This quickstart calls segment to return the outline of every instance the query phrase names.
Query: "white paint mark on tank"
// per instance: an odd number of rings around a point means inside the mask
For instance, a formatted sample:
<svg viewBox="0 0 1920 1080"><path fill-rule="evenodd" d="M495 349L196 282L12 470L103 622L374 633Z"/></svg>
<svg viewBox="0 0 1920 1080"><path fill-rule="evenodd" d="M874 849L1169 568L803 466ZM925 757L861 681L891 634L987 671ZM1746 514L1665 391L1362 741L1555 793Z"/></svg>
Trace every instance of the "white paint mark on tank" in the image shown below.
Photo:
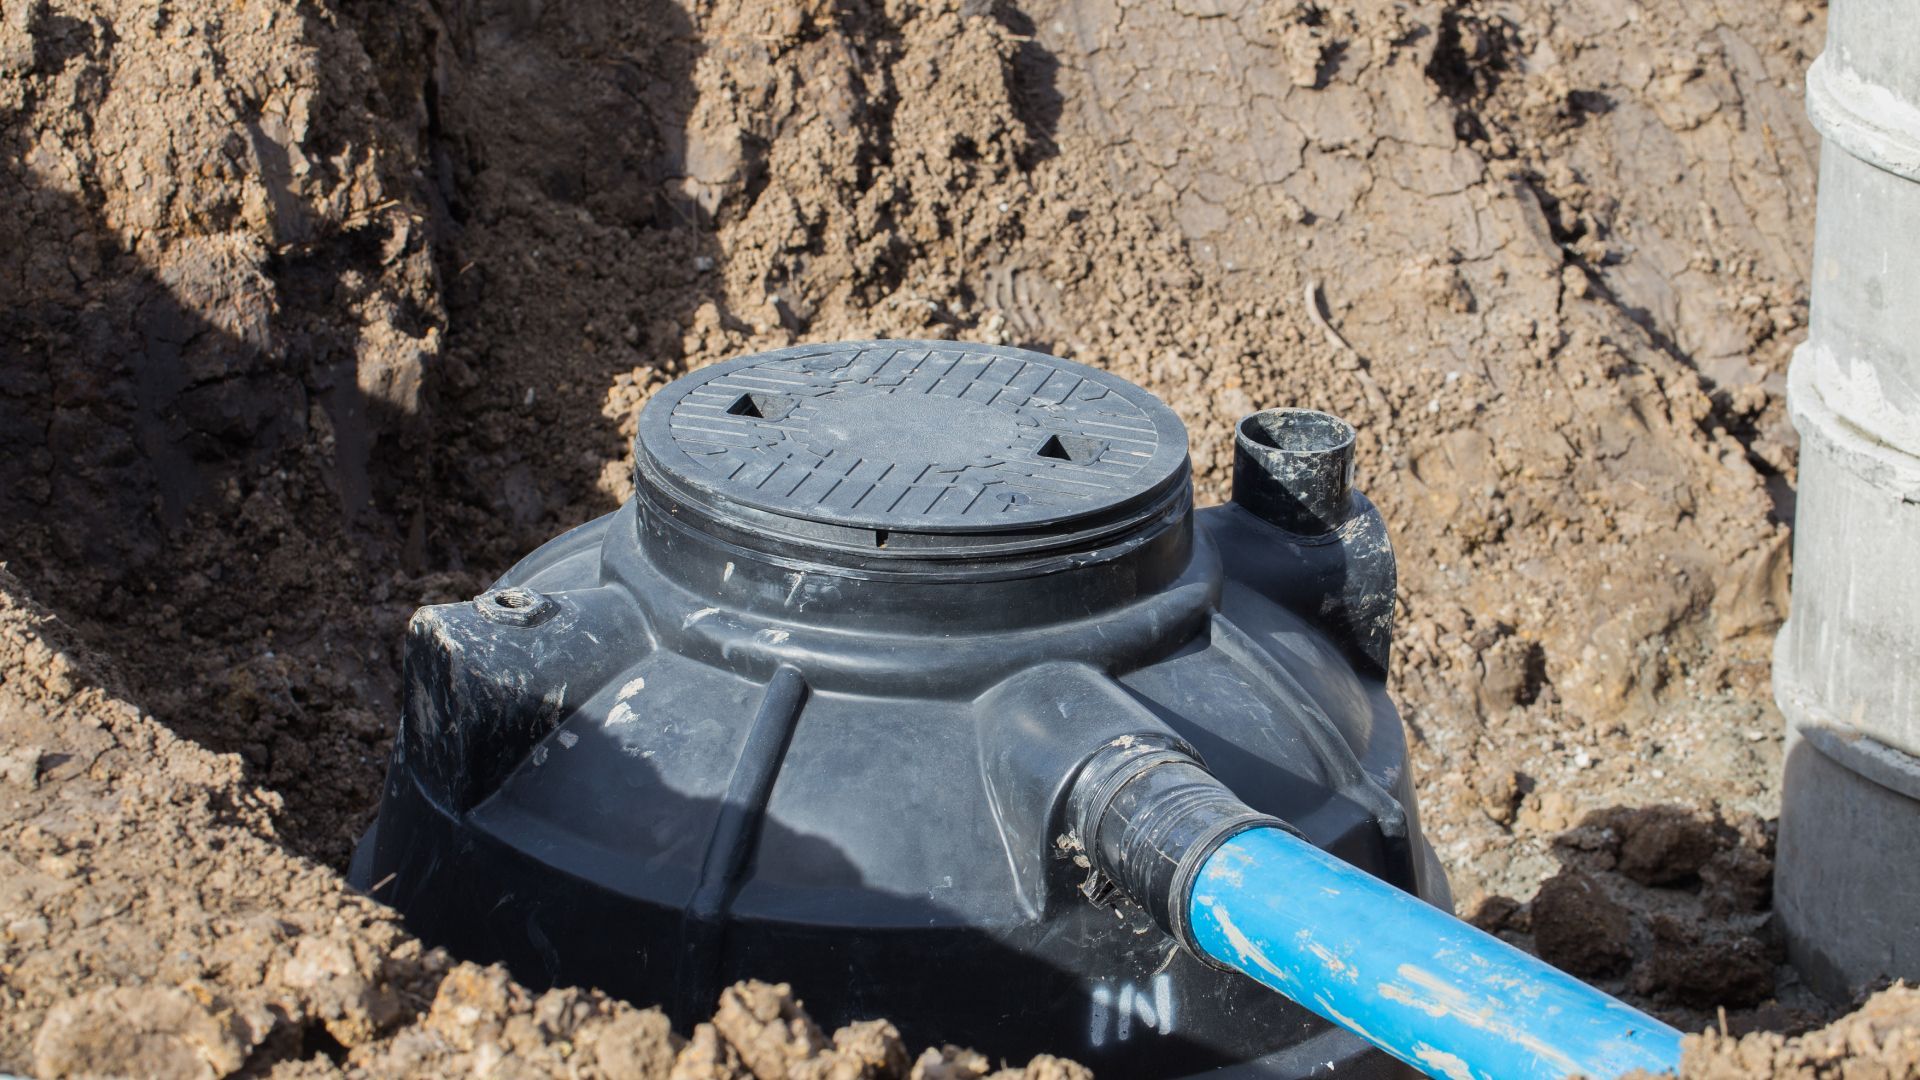
<svg viewBox="0 0 1920 1080"><path fill-rule="evenodd" d="M774 629L764 629L755 634L756 638L770 645L780 645L791 637L790 631Z"/></svg>
<svg viewBox="0 0 1920 1080"><path fill-rule="evenodd" d="M1097 1048L1103 1046L1105 1042L1112 1001L1111 991L1105 984L1095 986L1091 996L1090 1034L1089 1037L1091 1045Z"/></svg>
<svg viewBox="0 0 1920 1080"><path fill-rule="evenodd" d="M688 628L702 620L718 613L720 609L716 607L706 607L695 611L684 617L682 623L683 629Z"/></svg>
<svg viewBox="0 0 1920 1080"><path fill-rule="evenodd" d="M577 744L579 740L579 736L573 732L567 731L562 731L557 734L557 740L563 748L570 749Z"/></svg>
<svg viewBox="0 0 1920 1080"><path fill-rule="evenodd" d="M624 701L636 695L645 688L645 678L637 676L623 685L620 689L617 696L618 700Z"/></svg>
<svg viewBox="0 0 1920 1080"><path fill-rule="evenodd" d="M613 727L632 723L638 718L634 711L624 702L619 702L609 712L604 726Z"/></svg>
<svg viewBox="0 0 1920 1080"><path fill-rule="evenodd" d="M1147 1029L1156 1029L1158 1025L1158 1017L1149 995L1145 991L1136 993L1134 1000L1135 1014Z"/></svg>

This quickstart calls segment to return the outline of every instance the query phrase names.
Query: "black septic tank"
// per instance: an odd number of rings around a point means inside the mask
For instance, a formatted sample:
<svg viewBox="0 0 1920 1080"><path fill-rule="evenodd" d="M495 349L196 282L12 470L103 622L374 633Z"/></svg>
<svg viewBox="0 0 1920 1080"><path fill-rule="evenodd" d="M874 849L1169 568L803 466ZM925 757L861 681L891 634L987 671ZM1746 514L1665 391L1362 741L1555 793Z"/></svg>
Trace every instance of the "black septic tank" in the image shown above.
<svg viewBox="0 0 1920 1080"><path fill-rule="evenodd" d="M1075 1058L1107 1076L1175 1076L1236 1064L1252 1076L1401 1075L1398 1065L1249 979L1196 958L1131 898L1160 886L1113 887L1102 866L1154 881L1157 840L1084 839L1086 815L1128 813L1084 766L1101 749L1195 760L1258 814L1272 814L1338 857L1444 906L1447 888L1418 827L1401 723L1384 687L1396 587L1394 560L1379 513L1352 488L1353 429L1325 413L1279 409L1250 416L1237 428L1233 503L1195 512L1185 427L1156 397L1116 376L1034 352L966 344L890 341L801 347L716 363L664 387L641 414L632 500L538 549L475 601L420 609L407 632L405 706L380 816L355 860L354 881L400 909L415 932L467 959L503 960L528 984L583 984L667 1009L681 1030L709 1013L721 988L742 977L789 982L823 1026L886 1016L914 1043L957 1042L1015 1062L1041 1050Z"/></svg>

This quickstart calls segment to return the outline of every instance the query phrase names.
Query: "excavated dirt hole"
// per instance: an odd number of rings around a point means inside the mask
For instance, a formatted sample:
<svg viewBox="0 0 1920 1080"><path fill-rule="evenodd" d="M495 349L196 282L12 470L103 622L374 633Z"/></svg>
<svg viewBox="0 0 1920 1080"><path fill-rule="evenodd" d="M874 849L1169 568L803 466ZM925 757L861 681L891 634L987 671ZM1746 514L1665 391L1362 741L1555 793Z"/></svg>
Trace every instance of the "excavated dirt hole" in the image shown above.
<svg viewBox="0 0 1920 1080"><path fill-rule="evenodd" d="M1686 1026L1790 1027L1819 1017L1780 965L1767 903L1780 725L1767 700L1767 645L1784 612L1795 457L1782 376L1803 332L1816 152L1796 89L1824 30L1819 5L1646 6L1444 3L1137 5L1115 13L1068 3L774 5L621 0L311 3L298 18L206 0L150 5L47 0L0 19L0 325L0 560L121 698L241 769L127 818L62 816L45 807L117 805L106 791L223 774L227 761L142 736L106 752L96 724L29 701L0 720L36 724L7 841L57 870L84 853L91 895L121 897L115 920L191 956L209 948L190 918L348 929L327 948L406 952L294 854L338 869L373 810L399 702L399 644L413 608L476 597L525 551L626 498L635 411L674 374L738 353L828 339L956 337L1038 347L1113 370L1163 397L1188 421L1200 498L1222 497L1237 420L1265 407L1322 408L1357 427L1356 482L1391 522L1402 575L1392 690L1408 718L1422 811L1466 913ZM50 899L7 916L44 938L17 967L5 1052L25 1062L35 1023L75 988L146 983L152 966ZM22 644L0 693L87 697L91 679ZM235 995L261 990L251 956L173 973ZM167 899L139 898L136 883L172 881L181 834L220 838ZM448 1001L482 1012L528 1007L501 983L466 980ZM373 1031L330 1013L329 1037L366 1052Z"/></svg>
<svg viewBox="0 0 1920 1080"><path fill-rule="evenodd" d="M1567 141L1581 134L1577 112L1534 115L1508 97L1526 24L1450 6L1432 26L1381 10L1251 15L1231 24L1257 62L1294 75L1285 107L1297 144L1253 134L1195 150L1214 172L1167 177L1264 226L1251 246L1185 195L1171 201L1088 139L1113 126L1171 146L1192 145L1192 125L1152 95L1115 100L1097 88L1134 68L1186 64L1140 51L1149 40L1188 41L1184 23L1128 35L1126 48L1086 55L1080 15L1042 5L981 18L952 10L819 13L789 24L748 6L692 17L658 1L536 9L456 3L422 49L417 9L353 16L318 47L367 50L390 116L421 94L428 123L421 143L344 99L313 145L356 144L430 177L425 189L378 180L398 210L326 218L256 269L219 260L184 222L162 256L121 249L117 203L56 193L39 173L14 180L45 195L33 229L94 237L109 273L72 288L144 314L117 324L48 291L31 337L48 345L105 339L134 360L104 376L135 399L89 414L149 456L132 471L53 449L37 503L8 518L8 550L24 580L118 665L135 698L184 735L245 761L250 779L279 794L278 835L295 851L341 868L374 806L398 701L398 642L414 606L473 597L525 551L625 496L633 413L651 390L684 368L758 346L886 333L1032 342L1115 368L1168 399L1189 420L1203 499L1221 495L1234 420L1266 404L1318 404L1359 422L1363 486L1400 529L1408 589L1398 691L1434 742L1424 771L1442 822L1485 844L1485 817L1444 808L1459 792L1498 785L1507 743L1586 732L1584 716L1640 716L1676 674L1640 652L1643 639L1740 690L1741 652L1690 628L1719 596L1755 592L1722 570L1768 542L1764 516L1735 503L1691 544L1738 540L1687 558L1689 600L1622 631L1619 655L1578 662L1613 602L1556 621L1509 612L1516 566L1546 557L1572 595L1602 595L1592 571L1540 538L1560 530L1593 549L1631 542L1616 522L1689 492L1699 430L1688 421L1641 437L1661 454L1628 475L1561 440L1534 447L1558 367L1635 404L1673 394L1686 373L1636 376L1672 352L1634 344L1635 321L1562 295L1560 246L1602 234L1615 201L1541 151L1516 188L1487 171L1521 152L1496 132ZM1436 207L1457 196L1391 194L1457 172L1463 198L1505 208L1503 246L1470 247ZM1327 96L1418 102L1415 112L1341 134L1326 127ZM77 30L40 72L54 82L117 62ZM1633 415L1595 399L1578 442L1602 447ZM254 272L272 280L281 310L254 327L241 300ZM1537 846L1526 865L1486 879L1492 890L1527 890L1553 863ZM1779 401L1757 381L1744 431L1778 431ZM1630 764L1642 721L1608 721L1624 740L1589 756ZM1790 303L1802 287L1793 262L1753 285ZM90 373L85 351L48 354L46 380ZM1481 597L1454 609L1461 588L1432 566L1473 566ZM335 178L333 190L376 206L372 173ZM1529 481L1503 463L1513 445L1522 459L1565 462ZM1406 216L1429 231L1361 241L1376 224ZM1359 146L1373 146L1372 196L1349 175ZM1608 512L1591 516L1563 491L1603 492ZM772 417L784 402L754 394L731 407ZM1290 178L1277 186L1222 178L1255 167ZM1495 135L1460 143L1453 132L1466 114ZM1579 702L1549 701L1541 686L1595 688ZM1674 592L1667 570L1617 587ZM1401 328L1425 325L1441 344L1413 350ZM1511 710L1514 735L1471 734ZM818 69L796 98L781 72ZM1669 477L1666 495L1643 493L1641 474ZM211 412L193 397L209 384L222 396ZM1764 588L1749 623L1772 618ZM186 138L224 138L213 119ZM1067 439L1041 454L1077 459Z"/></svg>

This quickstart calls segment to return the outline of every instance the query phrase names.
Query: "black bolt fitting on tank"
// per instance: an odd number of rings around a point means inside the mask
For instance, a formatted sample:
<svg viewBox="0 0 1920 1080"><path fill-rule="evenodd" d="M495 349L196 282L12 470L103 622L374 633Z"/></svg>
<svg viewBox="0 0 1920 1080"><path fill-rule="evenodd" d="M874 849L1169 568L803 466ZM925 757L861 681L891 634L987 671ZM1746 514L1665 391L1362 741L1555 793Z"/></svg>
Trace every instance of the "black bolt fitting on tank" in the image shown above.
<svg viewBox="0 0 1920 1080"><path fill-rule="evenodd" d="M407 633L405 705L380 816L356 857L351 879L401 910L417 933L465 958L506 961L524 982L590 985L666 1008L681 1027L708 1014L721 987L743 977L790 981L823 1025L886 1015L914 1042L957 1041L1012 1060L1043 1051L1076 1057L1104 1075L1177 1076L1230 1065L1257 1076L1402 1075L1400 1068L1347 1033L1192 952L1179 899L1204 856L1239 829L1278 822L1372 874L1445 905L1445 883L1418 831L1402 727L1384 687L1394 605L1394 561L1379 514L1352 488L1353 430L1326 414L1282 409L1249 417L1237 432L1234 502L1195 512L1184 426L1161 402L1116 376L1033 352L953 343L889 341L801 347L712 365L663 388L641 415L633 499L537 550L475 602L421 608Z"/></svg>
<svg viewBox="0 0 1920 1080"><path fill-rule="evenodd" d="M1189 750L1157 738L1138 737L1115 740L1097 750L1081 771L1069 799L1069 818L1094 870L1083 890L1096 902L1108 899L1110 886L1138 905L1179 944L1204 960L1187 927L1187 903L1196 875L1208 856L1231 836L1255 826L1287 827L1283 821L1250 808L1201 766Z"/></svg>

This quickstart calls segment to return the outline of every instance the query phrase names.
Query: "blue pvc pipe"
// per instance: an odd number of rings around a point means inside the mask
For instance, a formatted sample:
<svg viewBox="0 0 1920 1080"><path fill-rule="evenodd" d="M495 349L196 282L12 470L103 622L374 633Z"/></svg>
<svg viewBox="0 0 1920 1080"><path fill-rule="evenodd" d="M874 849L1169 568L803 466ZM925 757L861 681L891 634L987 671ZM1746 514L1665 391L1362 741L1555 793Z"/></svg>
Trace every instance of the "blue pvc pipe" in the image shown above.
<svg viewBox="0 0 1920 1080"><path fill-rule="evenodd" d="M1580 1076L1610 1080L1634 1069L1676 1073L1680 1059L1680 1032L1281 830L1262 827L1230 837L1203 865L1190 894L1189 917L1194 940L1209 954L1430 1075L1448 1080L1515 1080Z"/></svg>

